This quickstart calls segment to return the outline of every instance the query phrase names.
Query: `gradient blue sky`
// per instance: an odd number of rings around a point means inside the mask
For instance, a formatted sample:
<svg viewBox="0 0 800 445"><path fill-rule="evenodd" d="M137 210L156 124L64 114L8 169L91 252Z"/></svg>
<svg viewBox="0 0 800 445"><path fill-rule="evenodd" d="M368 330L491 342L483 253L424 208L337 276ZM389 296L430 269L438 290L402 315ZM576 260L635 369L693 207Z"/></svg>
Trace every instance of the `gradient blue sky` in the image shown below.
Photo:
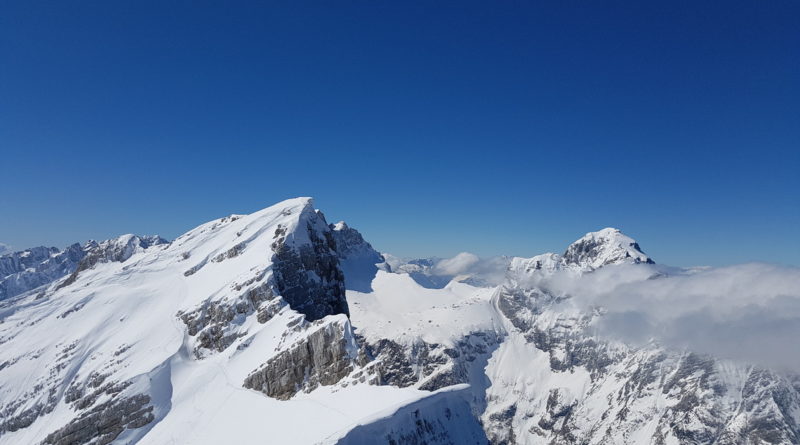
<svg viewBox="0 0 800 445"><path fill-rule="evenodd" d="M500 254L529 256L563 247L588 231L614 225L636 239L656 261L675 265L728 264L755 260L800 265L800 3L795 1L745 2L419 2L345 1L303 2L27 1L2 2L0 15L0 241L16 246L54 245L133 232L173 237L207 220L233 213L247 213L293 196L312 196L331 222L345 218L379 249L402 255L450 255L466 250L485 256Z"/></svg>

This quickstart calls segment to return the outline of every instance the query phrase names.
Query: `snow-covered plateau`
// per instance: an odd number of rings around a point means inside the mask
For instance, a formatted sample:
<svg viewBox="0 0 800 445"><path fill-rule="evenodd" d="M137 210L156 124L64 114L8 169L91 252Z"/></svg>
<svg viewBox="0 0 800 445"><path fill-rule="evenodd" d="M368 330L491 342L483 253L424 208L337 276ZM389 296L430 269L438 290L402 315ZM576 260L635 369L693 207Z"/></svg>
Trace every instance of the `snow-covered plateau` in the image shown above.
<svg viewBox="0 0 800 445"><path fill-rule="evenodd" d="M795 366L781 366L680 344L680 336L625 330L631 295L653 308L670 300L650 298L659 282L687 297L685 282L723 280L703 269L679 269L655 264L630 237L611 227L585 235L560 254L548 253L528 258L505 257L483 260L466 253L450 260L405 260L375 251L360 233L343 222L330 225L308 197L283 201L251 215L232 215L206 223L169 242L158 237L130 236L59 249L42 247L0 254L0 444L577 444L581 445L800 444L800 377ZM666 310L654 310L651 326L677 326ZM777 294L794 298L792 281ZM741 287L735 277L723 294Z"/></svg>

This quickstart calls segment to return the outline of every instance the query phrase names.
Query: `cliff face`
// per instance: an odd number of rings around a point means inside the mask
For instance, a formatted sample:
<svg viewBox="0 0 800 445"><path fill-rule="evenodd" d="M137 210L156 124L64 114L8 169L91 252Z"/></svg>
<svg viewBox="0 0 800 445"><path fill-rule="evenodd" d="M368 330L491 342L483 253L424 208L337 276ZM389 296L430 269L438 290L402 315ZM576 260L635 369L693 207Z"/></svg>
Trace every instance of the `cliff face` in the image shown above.
<svg viewBox="0 0 800 445"><path fill-rule="evenodd" d="M300 391L309 392L322 385L328 386L336 384L359 368L367 364L368 360L359 347L352 333L352 328L346 318L340 316L333 319L300 327L303 331L303 336L268 360L258 369L249 374L244 381L243 387L262 392L271 397L282 400L288 400ZM361 372L354 376L361 384L367 382L376 383L376 376Z"/></svg>
<svg viewBox="0 0 800 445"><path fill-rule="evenodd" d="M309 321L317 320L327 315L340 314L350 315L345 295L345 284L344 276L339 266L339 257L336 251L337 246L332 232L321 212L316 211L309 205L300 210L299 221L293 232L289 234L286 227L279 225L275 230L274 240L271 247L274 253L273 278L279 293L289 304L292 308L304 314Z"/></svg>

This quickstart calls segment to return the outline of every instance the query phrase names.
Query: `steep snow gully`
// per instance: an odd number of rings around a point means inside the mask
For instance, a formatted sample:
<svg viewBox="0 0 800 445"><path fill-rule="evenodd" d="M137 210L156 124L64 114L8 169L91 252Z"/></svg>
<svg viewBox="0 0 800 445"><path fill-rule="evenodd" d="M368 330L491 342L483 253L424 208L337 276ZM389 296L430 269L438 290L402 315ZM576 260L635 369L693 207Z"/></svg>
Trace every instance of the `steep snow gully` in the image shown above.
<svg viewBox="0 0 800 445"><path fill-rule="evenodd" d="M170 242L157 237L126 236L59 249L45 247L0 254L0 444L373 444L719 444L800 444L800 378L796 373L663 345L656 338L640 343L612 334L604 327L619 314L606 305L621 288L702 276L706 269L679 269L656 265L633 239L612 228L586 234L559 254L481 260L467 253L450 260L401 259L375 251L359 232L344 223L329 224L310 198L290 199L249 215L232 215L205 223Z"/></svg>

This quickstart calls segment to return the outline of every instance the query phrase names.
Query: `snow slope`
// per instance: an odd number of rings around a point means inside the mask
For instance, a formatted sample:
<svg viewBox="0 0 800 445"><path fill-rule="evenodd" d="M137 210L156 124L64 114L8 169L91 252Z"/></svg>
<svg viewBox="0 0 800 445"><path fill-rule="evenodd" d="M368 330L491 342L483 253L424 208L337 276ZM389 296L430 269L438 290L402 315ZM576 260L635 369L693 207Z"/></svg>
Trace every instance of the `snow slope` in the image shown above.
<svg viewBox="0 0 800 445"><path fill-rule="evenodd" d="M82 261L95 262L101 258L111 261L124 261L134 253L152 245L163 244L168 242L157 236L139 236L128 234L117 238L98 242L91 240L83 245L75 243L62 250L54 247L36 247L17 252L10 252L4 253L0 249L0 300L13 297L28 291L48 284L58 279L71 274L79 268Z"/></svg>
<svg viewBox="0 0 800 445"><path fill-rule="evenodd" d="M598 326L608 314L605 308L581 297L582 287L554 285L608 272L605 279L630 282L690 271L655 267L635 241L612 228L590 233L570 245L564 253L501 259L484 268L477 257L464 254L448 261L401 261L377 253L356 230L343 223L329 225L308 197L288 200L249 215L233 215L203 224L166 245L126 236L95 245L70 274L0 304L0 443L92 444L107 443L168 444L327 444L404 443L585 444L800 444L800 377L651 343L634 345L599 335ZM502 263L502 279L488 273Z"/></svg>
<svg viewBox="0 0 800 445"><path fill-rule="evenodd" d="M264 436L264 425L272 425L269 435L283 443L309 443L320 440L373 412L423 397L420 391L357 384L341 390L327 388L283 402L244 388L242 383L251 372L322 325L335 325L346 334L350 328L345 314L331 313L312 323L281 300L275 280L276 240L292 248L307 247L330 230L307 198L286 201L251 215L227 217L198 226L168 245L157 245L135 252L123 262L98 262L94 267L79 272L73 283L64 286L65 279L52 284L42 297L30 295L2 308L0 330L0 397L2 420L0 443L87 443L95 437L143 443L219 443L222 439L240 443L258 443ZM191 336L192 314L201 311L200 319L212 322ZM260 323L258 309L273 308L272 318ZM311 266L304 275L318 283L324 280ZM233 306L233 317L218 316ZM348 403L352 400L368 400L372 403Z"/></svg>

